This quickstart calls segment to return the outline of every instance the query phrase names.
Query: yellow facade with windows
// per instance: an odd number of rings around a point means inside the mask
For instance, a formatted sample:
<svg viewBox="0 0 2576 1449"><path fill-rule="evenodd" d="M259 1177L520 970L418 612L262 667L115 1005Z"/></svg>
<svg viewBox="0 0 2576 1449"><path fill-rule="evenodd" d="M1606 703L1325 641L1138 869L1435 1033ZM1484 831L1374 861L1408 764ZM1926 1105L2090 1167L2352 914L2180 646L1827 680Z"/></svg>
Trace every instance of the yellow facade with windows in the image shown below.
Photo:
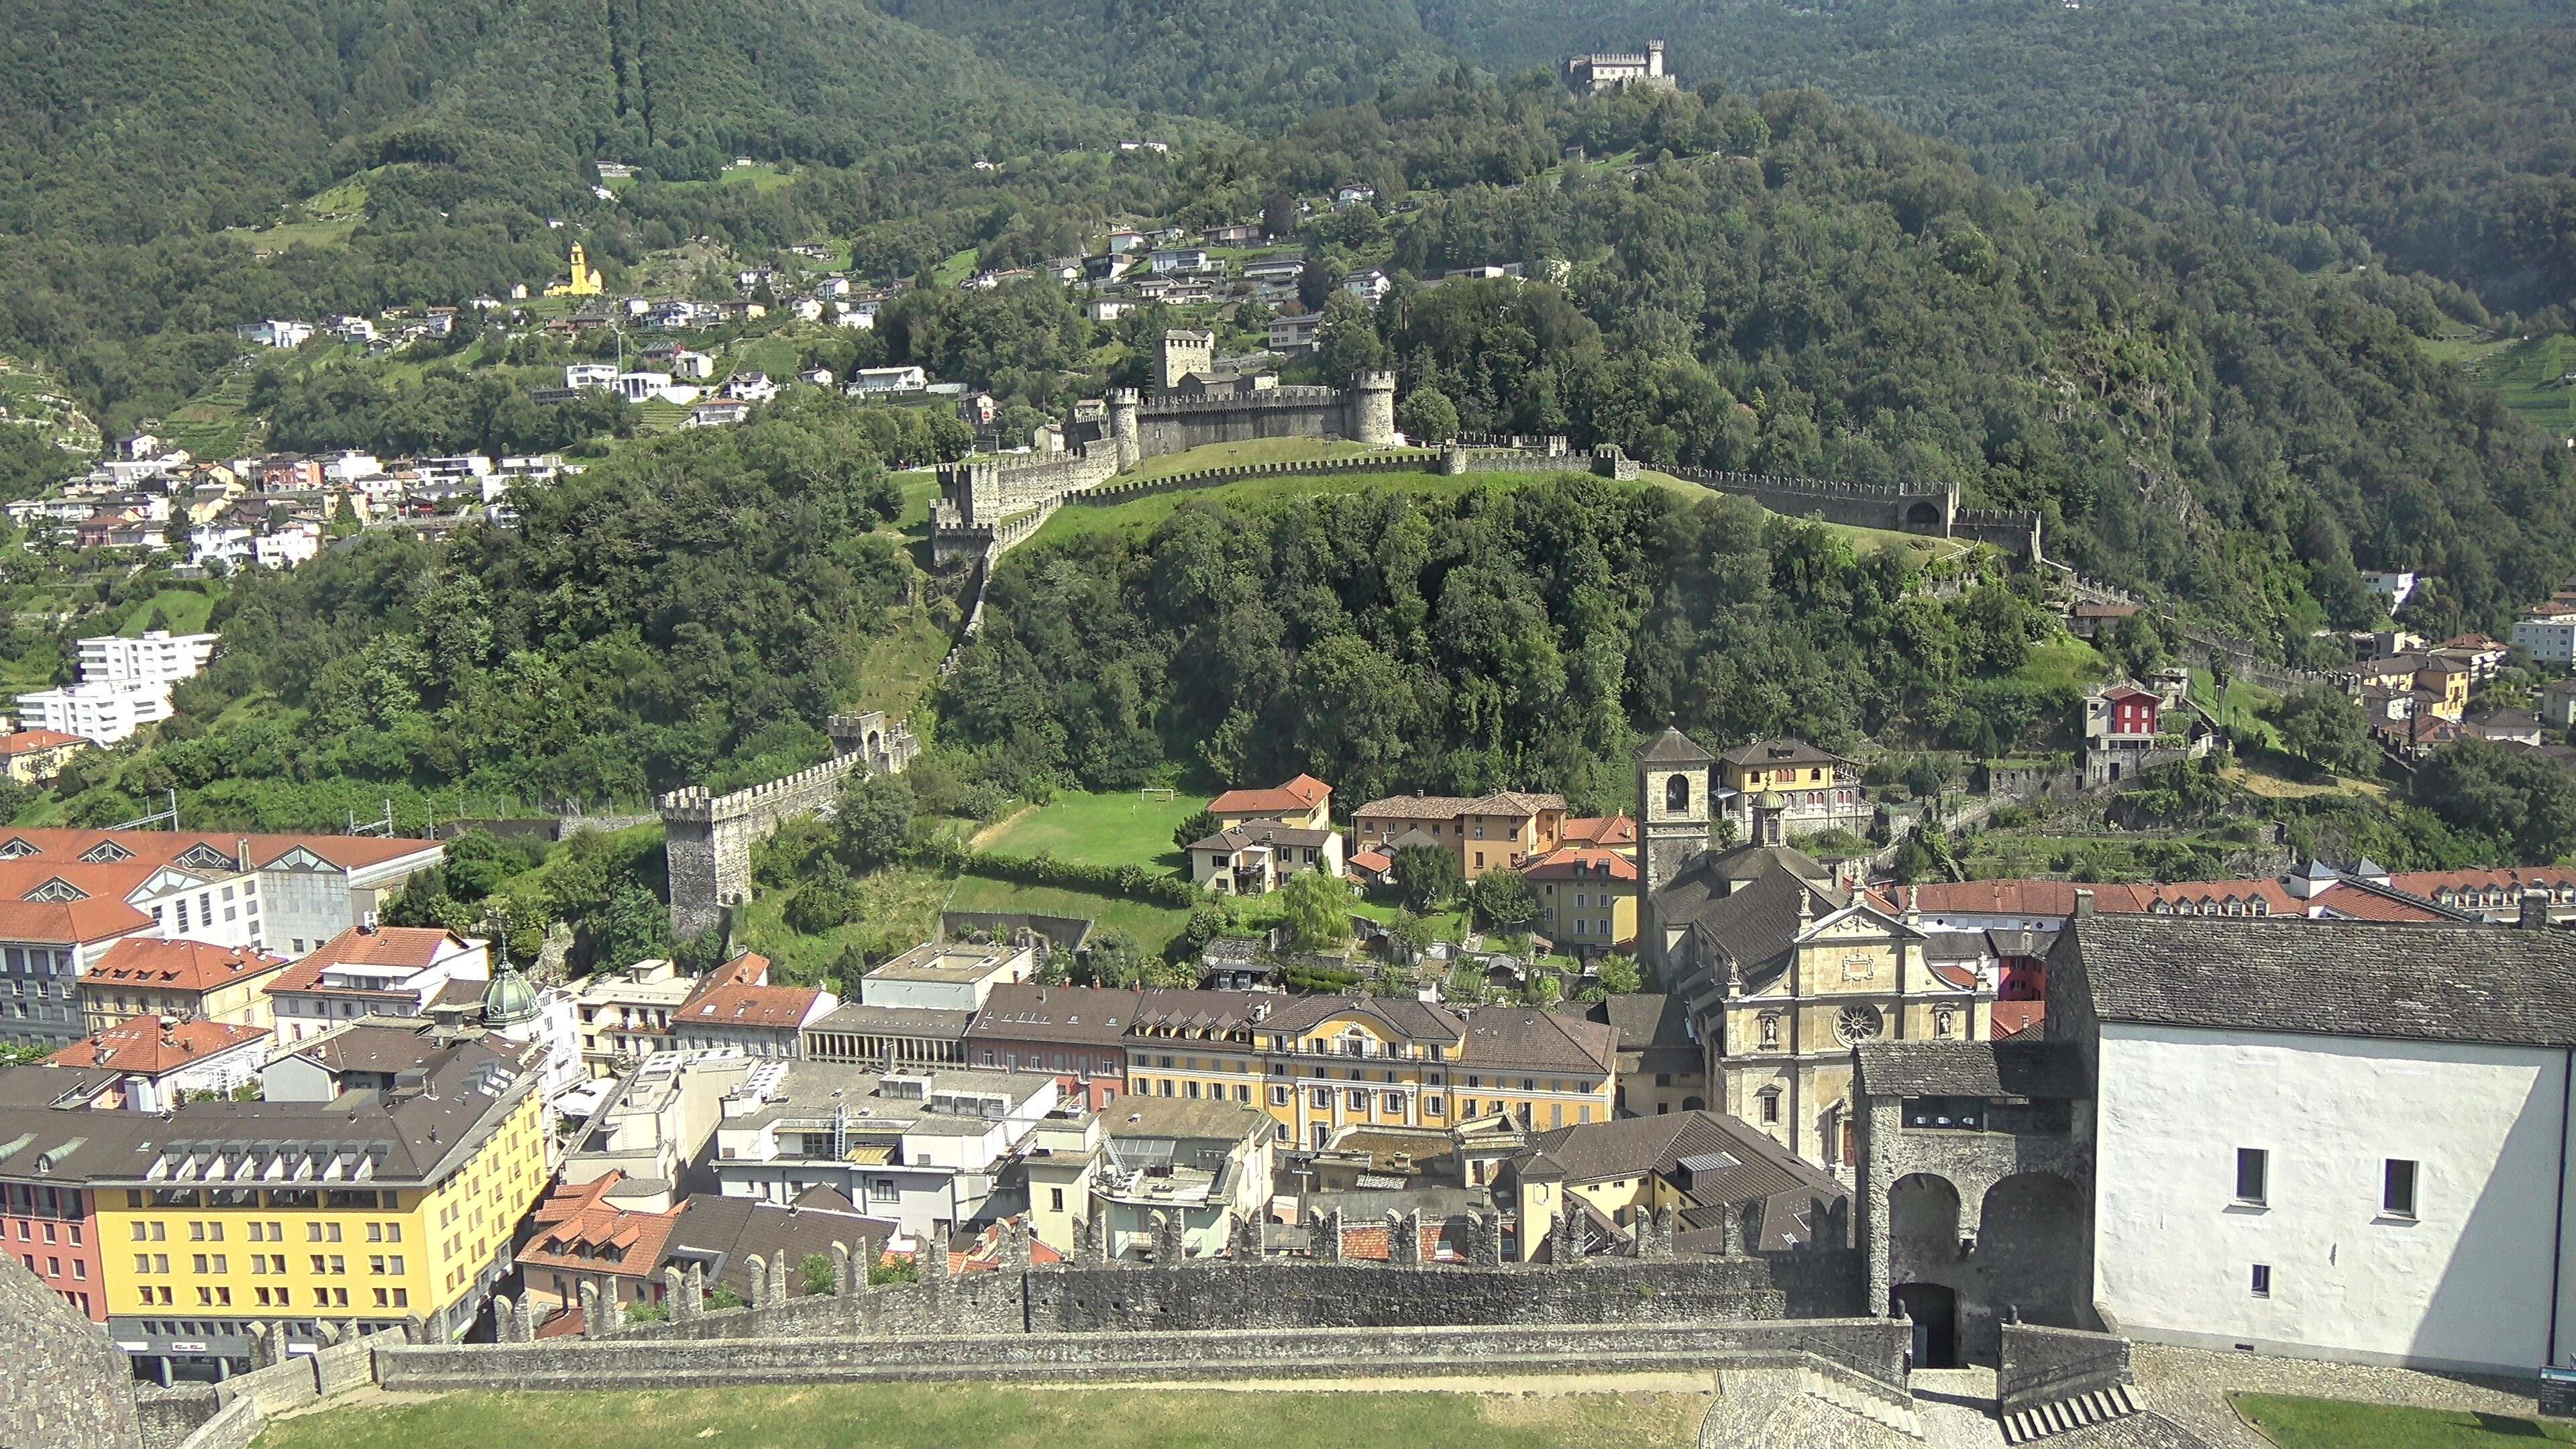
<svg viewBox="0 0 2576 1449"><path fill-rule="evenodd" d="M543 1102L533 1073L525 1073L460 1128L449 1147L413 1141L411 1151L438 1164L432 1173L409 1181L394 1173L355 1175L333 1148L379 1137L393 1125L384 1111L316 1112L310 1120L190 1120L204 1112L182 1108L163 1141L163 1165L184 1153L213 1169L163 1171L156 1180L100 1183L94 1196L111 1334L139 1357L176 1357L199 1353L240 1363L244 1335L273 1320L306 1334L321 1321L345 1328L420 1319L435 1338L461 1333L479 1309L481 1294L509 1261L518 1222L545 1191L548 1174ZM293 1168L276 1174L281 1146Z"/></svg>
<svg viewBox="0 0 2576 1449"><path fill-rule="evenodd" d="M1156 1096L1218 1100L1262 1107L1278 1123L1280 1140L1312 1151L1342 1129L1361 1126L1449 1127L1475 1116L1506 1115L1535 1130L1611 1119L1616 1093L1615 1054L1606 1035L1588 1051L1573 1042L1590 1031L1583 1023L1569 1027L1522 1008L1489 1008L1509 1029L1478 1030L1468 1017L1416 1002L1381 1003L1368 998L1303 998L1285 1002L1275 1015L1182 1026L1139 1025L1128 1041L1129 1092ZM1542 1048L1566 1048L1532 1055L1525 1048L1534 1038Z"/></svg>

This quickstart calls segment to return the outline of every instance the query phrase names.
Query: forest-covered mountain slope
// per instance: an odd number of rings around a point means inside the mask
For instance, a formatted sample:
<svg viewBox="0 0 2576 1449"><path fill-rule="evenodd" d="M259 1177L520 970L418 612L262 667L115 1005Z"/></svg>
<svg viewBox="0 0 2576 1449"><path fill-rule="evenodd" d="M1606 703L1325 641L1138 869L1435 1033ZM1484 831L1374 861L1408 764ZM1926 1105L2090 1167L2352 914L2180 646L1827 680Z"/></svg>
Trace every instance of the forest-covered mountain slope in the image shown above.
<svg viewBox="0 0 2576 1449"><path fill-rule="evenodd" d="M1096 144L1119 129L1112 114L1051 92L1019 66L985 60L962 43L887 16L860 0L742 0L722 5L678 5L640 0L205 0L181 6L128 0L26 0L0 32L0 232L126 240L270 222L277 208L352 172L393 163L429 206L518 201L540 210L587 204L587 160L621 159L677 176L708 175L734 154L841 164L903 146L981 147L1082 137Z"/></svg>
<svg viewBox="0 0 2576 1449"><path fill-rule="evenodd" d="M1151 109L1212 117L1262 130L1278 130L1315 109L1372 99L1384 90L1428 77L1448 62L1447 50L1423 31L1411 0L1095 0L876 0L889 15L968 41L993 60L1013 65L1066 92Z"/></svg>
<svg viewBox="0 0 2576 1449"><path fill-rule="evenodd" d="M2307 267L2364 259L2359 238L2400 269L2425 271L2477 290L2487 307L2530 313L2576 301L2576 12L2555 0L2451 0L2430 6L2367 0L2150 0L2074 6L2055 0L1871 0L1817 7L1664 0L1422 0L1426 26L1482 63L1504 68L1553 64L1564 52L1667 38L1678 73L1758 88L1810 85L1970 150L1985 168L2022 179L2094 186L2169 219L2238 209L2302 234L2280 240Z"/></svg>

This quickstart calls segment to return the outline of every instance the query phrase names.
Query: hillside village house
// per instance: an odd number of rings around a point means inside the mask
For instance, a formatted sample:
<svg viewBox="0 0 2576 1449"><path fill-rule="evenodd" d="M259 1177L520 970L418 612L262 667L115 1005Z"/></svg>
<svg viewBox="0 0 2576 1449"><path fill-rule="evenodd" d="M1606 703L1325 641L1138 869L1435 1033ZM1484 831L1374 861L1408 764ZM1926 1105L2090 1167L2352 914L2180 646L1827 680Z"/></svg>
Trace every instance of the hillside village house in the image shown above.
<svg viewBox="0 0 2576 1449"><path fill-rule="evenodd" d="M37 728L22 730L0 737L0 767L4 767L8 778L23 784L39 784L54 778L71 759L91 746L88 740L78 735L54 730Z"/></svg>
<svg viewBox="0 0 2576 1449"><path fill-rule="evenodd" d="M1414 795L1387 797L1362 806L1353 814L1353 840L1364 848L1387 854L1415 830L1458 857L1463 877L1471 882L1490 869L1520 866L1557 849L1562 842L1568 811L1567 801L1560 795L1499 791L1476 797Z"/></svg>
<svg viewBox="0 0 2576 1449"><path fill-rule="evenodd" d="M1344 873L1342 836L1330 828L1313 829L1254 820L1191 843L1189 850L1193 882L1208 892L1259 896L1281 887L1289 877L1301 871L1318 870L1337 875Z"/></svg>
<svg viewBox="0 0 2576 1449"><path fill-rule="evenodd" d="M1632 853L1618 848L1568 845L1528 862L1520 868L1538 894L1540 909L1537 928L1560 948L1585 959L1612 951L1633 952L1636 948L1638 871Z"/></svg>
<svg viewBox="0 0 2576 1449"><path fill-rule="evenodd" d="M1230 789L1211 801L1209 808L1222 829L1258 821L1311 829L1329 828L1332 788L1314 777L1301 774L1277 787L1266 789Z"/></svg>
<svg viewBox="0 0 2576 1449"><path fill-rule="evenodd" d="M1737 840L1759 845L1779 845L1803 835L1835 828L1862 834L1870 823L1871 807L1861 794L1859 768L1852 760L1790 737L1754 741L1718 755L1717 787L1723 817L1734 824Z"/></svg>
<svg viewBox="0 0 2576 1449"><path fill-rule="evenodd" d="M695 988L695 978L684 974L668 959L651 957L622 970L598 970L583 979L577 1005L582 1054L590 1076L610 1076L670 1047L673 1017Z"/></svg>

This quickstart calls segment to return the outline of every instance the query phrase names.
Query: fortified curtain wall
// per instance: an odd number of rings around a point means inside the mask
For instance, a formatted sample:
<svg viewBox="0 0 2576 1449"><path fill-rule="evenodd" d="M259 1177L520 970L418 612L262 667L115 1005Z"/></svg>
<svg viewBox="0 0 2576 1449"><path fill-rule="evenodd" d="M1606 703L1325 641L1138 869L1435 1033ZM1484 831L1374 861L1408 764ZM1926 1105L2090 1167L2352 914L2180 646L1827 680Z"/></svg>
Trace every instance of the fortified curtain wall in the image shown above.
<svg viewBox="0 0 2576 1449"><path fill-rule="evenodd" d="M752 848L789 820L811 815L835 800L844 781L853 774L901 773L920 747L905 723L888 723L881 712L834 716L827 722L837 752L834 759L781 778L718 797L701 786L684 787L657 798L657 812L665 825L671 924L675 939L689 940L720 924L726 909L750 899Z"/></svg>

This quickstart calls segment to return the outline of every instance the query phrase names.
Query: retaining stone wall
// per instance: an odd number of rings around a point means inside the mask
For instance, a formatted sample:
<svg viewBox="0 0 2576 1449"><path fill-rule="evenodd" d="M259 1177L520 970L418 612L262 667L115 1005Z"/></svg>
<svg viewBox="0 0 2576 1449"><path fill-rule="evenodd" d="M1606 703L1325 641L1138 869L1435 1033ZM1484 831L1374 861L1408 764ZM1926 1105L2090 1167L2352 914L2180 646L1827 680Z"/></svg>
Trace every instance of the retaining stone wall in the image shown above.
<svg viewBox="0 0 2576 1449"><path fill-rule="evenodd" d="M1677 467L1668 472L1718 492L1750 498L1772 511L1794 518L1816 517L1835 524L1949 537L1959 511L1957 489L1946 485L1891 487L1852 482ZM1927 506L1934 517L1927 521L1917 516L1919 506Z"/></svg>
<svg viewBox="0 0 2576 1449"><path fill-rule="evenodd" d="M256 1403L244 1397L230 1402L184 1440L178 1449L246 1449L259 1435L264 1425L264 1419Z"/></svg>
<svg viewBox="0 0 2576 1449"><path fill-rule="evenodd" d="M1339 1372L1378 1374L1528 1373L1583 1368L1692 1369L1727 1363L1776 1362L1812 1352L1891 1386L1904 1383L1905 1324L1877 1318L1719 1324L1643 1321L1631 1324L1199 1331L1185 1337L1137 1333L731 1340L726 1342L549 1340L530 1344L417 1346L388 1350L378 1358L379 1380L388 1389L427 1391L507 1386L526 1389L723 1387L737 1384L966 1379L987 1381L1220 1379Z"/></svg>

